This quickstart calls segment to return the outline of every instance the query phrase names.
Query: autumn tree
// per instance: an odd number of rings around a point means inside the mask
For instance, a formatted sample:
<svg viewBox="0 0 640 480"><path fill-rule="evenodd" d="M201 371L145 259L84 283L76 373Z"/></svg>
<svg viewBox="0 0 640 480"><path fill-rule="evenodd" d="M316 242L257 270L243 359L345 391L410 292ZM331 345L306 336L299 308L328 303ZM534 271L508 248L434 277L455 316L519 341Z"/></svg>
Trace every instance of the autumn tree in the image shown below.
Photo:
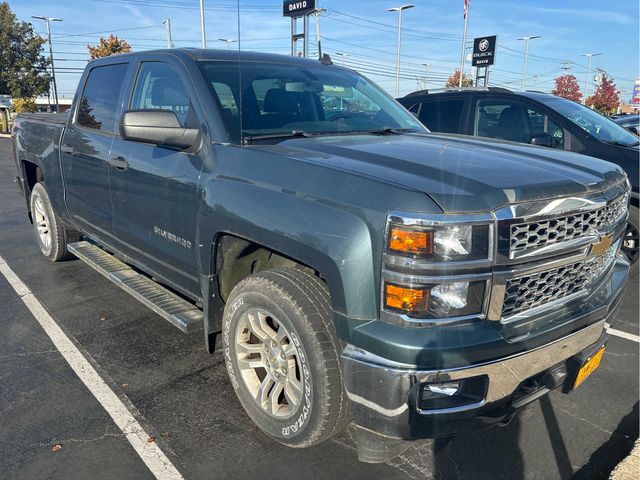
<svg viewBox="0 0 640 480"><path fill-rule="evenodd" d="M87 46L91 59L101 58L117 54L127 53L132 51L131 45L125 40L111 34L108 38L100 37L98 44L94 46L88 45Z"/></svg>
<svg viewBox="0 0 640 480"><path fill-rule="evenodd" d="M12 111L19 113L26 113L35 112L37 107L34 98L13 98Z"/></svg>
<svg viewBox="0 0 640 480"><path fill-rule="evenodd" d="M48 61L42 54L42 46L45 40L34 33L33 27L30 23L18 21L16 17L12 12L7 2L1 2L0 7L0 95L10 95L15 98L33 98L48 91L50 78L47 72Z"/></svg>
<svg viewBox="0 0 640 480"><path fill-rule="evenodd" d="M580 102L582 95L576 77L573 75L566 74L555 78L555 84L556 84L555 88L552 92L554 95L578 102Z"/></svg>
<svg viewBox="0 0 640 480"><path fill-rule="evenodd" d="M599 112L606 115L615 113L620 103L620 101L616 86L613 80L603 73L600 81L595 90L593 95L587 98L585 103Z"/></svg>
<svg viewBox="0 0 640 480"><path fill-rule="evenodd" d="M452 76L451 75L448 79L445 86L447 88L454 88L459 87L460 76L460 72L457 68L455 72ZM468 78L463 72L462 79L462 86L465 87L473 86L473 80Z"/></svg>

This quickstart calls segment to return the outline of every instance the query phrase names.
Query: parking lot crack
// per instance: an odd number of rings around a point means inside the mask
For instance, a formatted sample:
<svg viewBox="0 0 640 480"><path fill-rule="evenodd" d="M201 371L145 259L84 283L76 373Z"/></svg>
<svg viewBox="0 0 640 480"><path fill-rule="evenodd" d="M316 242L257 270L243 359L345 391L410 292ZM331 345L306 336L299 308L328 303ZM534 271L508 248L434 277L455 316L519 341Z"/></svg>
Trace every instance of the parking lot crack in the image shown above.
<svg viewBox="0 0 640 480"><path fill-rule="evenodd" d="M613 432L610 431L585 418L579 416L567 410L565 410L557 406L555 406L556 409L582 422L586 423L603 432L609 435L613 435Z"/></svg>

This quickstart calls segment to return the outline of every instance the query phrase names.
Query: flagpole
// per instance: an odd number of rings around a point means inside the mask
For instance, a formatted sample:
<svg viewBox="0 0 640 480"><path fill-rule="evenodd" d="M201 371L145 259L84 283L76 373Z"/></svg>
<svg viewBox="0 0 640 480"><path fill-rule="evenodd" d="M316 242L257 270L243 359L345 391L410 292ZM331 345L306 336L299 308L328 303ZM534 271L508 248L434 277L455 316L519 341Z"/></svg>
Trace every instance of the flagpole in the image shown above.
<svg viewBox="0 0 640 480"><path fill-rule="evenodd" d="M464 27L462 43L461 50L459 82L459 88L462 88L463 84L463 79L464 59L466 39L467 33L467 29L468 11L470 7L470 2L469 2L466 9L466 13L464 17Z"/></svg>

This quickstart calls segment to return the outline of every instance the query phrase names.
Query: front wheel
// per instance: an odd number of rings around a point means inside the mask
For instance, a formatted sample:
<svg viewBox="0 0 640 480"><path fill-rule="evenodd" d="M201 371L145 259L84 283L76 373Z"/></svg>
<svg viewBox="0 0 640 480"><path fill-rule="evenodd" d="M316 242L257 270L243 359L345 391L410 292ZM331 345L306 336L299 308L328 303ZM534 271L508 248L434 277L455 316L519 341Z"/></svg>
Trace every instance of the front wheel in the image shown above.
<svg viewBox="0 0 640 480"><path fill-rule="evenodd" d="M333 326L327 287L319 278L299 270L282 268L262 272L246 278L233 289L227 302L224 315L223 334L224 357L230 379L239 400L248 415L261 430L279 442L292 447L306 447L325 441L348 424L347 401L339 367L340 344Z"/></svg>
<svg viewBox="0 0 640 480"><path fill-rule="evenodd" d="M640 235L639 230L639 225L640 221L639 217L640 213L638 207L631 206L629 209L629 216L624 238L623 239L622 250L632 264L638 260L639 254L639 239Z"/></svg>

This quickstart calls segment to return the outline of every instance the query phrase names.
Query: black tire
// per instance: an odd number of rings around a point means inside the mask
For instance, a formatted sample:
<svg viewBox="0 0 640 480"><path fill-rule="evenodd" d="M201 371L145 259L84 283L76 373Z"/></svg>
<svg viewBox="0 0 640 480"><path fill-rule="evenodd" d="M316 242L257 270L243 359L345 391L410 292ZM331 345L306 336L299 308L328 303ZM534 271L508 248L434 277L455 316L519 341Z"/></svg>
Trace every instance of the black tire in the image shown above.
<svg viewBox="0 0 640 480"><path fill-rule="evenodd" d="M31 194L30 200L31 212L36 240L43 255L53 262L56 262L73 258L72 254L68 252L67 245L72 242L79 241L83 235L79 232L67 229L62 223L59 218L54 212L47 192L43 182L34 185ZM48 242L42 238L47 236L41 234L41 229L48 234Z"/></svg>
<svg viewBox="0 0 640 480"><path fill-rule="evenodd" d="M253 275L240 282L232 291L225 307L223 327L223 344L225 361L230 379L240 402L252 421L265 433L282 444L296 448L308 447L326 440L346 427L349 421L348 404L343 386L339 362L341 347L332 322L328 289L320 279L301 270L278 268ZM291 414L285 417L278 417L264 409L251 391L245 375L255 376L259 382L259 368L240 370L238 354L236 341L240 338L249 339L253 333L247 334L243 325L248 325L249 314L258 311L271 314L265 321L278 326L274 332L280 333L281 325L290 334L291 344L284 343L283 351L292 344L296 349L295 371L300 373L302 392L299 405L289 404L280 407ZM261 347L260 354L248 354L244 359L257 359L255 355L268 364L268 356ZM264 367L264 375L270 375ZM284 377L289 382L288 372ZM280 395L284 399L284 389Z"/></svg>
<svg viewBox="0 0 640 480"><path fill-rule="evenodd" d="M625 236L623 241L622 250L632 264L636 263L639 257L640 229L639 209L634 206L630 206L629 211L629 216Z"/></svg>

